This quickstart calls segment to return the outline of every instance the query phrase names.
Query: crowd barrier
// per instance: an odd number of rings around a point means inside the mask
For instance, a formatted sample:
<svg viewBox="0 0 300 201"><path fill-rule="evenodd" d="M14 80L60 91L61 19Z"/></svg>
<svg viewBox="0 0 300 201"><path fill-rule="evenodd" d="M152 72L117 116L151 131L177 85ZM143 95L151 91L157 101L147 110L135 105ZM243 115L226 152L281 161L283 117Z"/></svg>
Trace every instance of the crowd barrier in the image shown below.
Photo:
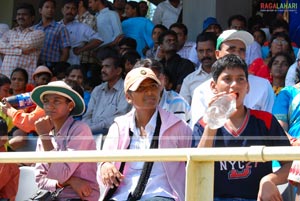
<svg viewBox="0 0 300 201"><path fill-rule="evenodd" d="M187 172L186 175L186 201L209 201L213 200L214 161L241 161L262 162L274 160L285 161L300 160L300 147L276 147L253 146L249 147L221 148L197 148L175 149L166 149L130 150L102 151L79 151L41 152L1 152L0 157L0 163L26 163L47 162L51 163L56 162L91 162L114 161L186 161Z"/></svg>

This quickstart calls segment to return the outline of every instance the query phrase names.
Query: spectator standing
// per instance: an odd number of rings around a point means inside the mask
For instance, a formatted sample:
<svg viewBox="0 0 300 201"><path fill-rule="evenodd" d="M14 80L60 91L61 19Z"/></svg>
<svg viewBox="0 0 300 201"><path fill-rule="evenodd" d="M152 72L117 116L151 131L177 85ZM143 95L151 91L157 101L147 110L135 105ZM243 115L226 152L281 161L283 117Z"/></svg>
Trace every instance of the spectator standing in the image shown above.
<svg viewBox="0 0 300 201"><path fill-rule="evenodd" d="M211 68L212 64L216 61L215 50L217 37L216 37L215 33L209 32L203 32L197 36L196 43L196 49L200 65L197 70L196 70L190 74L185 77L182 84L180 92L180 95L183 96L188 103L191 104L192 98L195 88L207 80L211 78Z"/></svg>
<svg viewBox="0 0 300 201"><path fill-rule="evenodd" d="M142 149L171 148L186 148L190 146L191 131L187 124L172 114L162 109L158 106L161 91L160 82L153 72L147 68L140 67L134 69L127 74L124 84L124 90L126 94L127 101L133 105L133 109L128 113L120 117L116 118L114 124L110 127L108 135L105 140L103 150L119 150L132 149L138 151ZM185 162L156 162L152 163L136 162L117 162L113 163L109 162L104 162L99 165L98 173L101 174L99 178L105 186L105 190L102 196L109 195L112 200L126 200L130 196L134 200L159 200L163 201L174 200L183 201L185 198ZM123 171L118 168L123 165ZM114 186L115 190L108 191ZM140 186L143 190L137 190ZM150 174L141 173L146 171ZM140 197L135 195L140 193Z"/></svg>
<svg viewBox="0 0 300 201"><path fill-rule="evenodd" d="M122 28L120 19L117 12L114 11L109 8L110 6L108 1L106 0L89 0L89 6L95 13L96 11L96 18L97 30L103 40L103 45L109 46L113 46L118 44L118 41L122 35Z"/></svg>
<svg viewBox="0 0 300 201"><path fill-rule="evenodd" d="M118 13L120 19L122 22L125 18L126 20L125 11L124 13L125 9L125 6L127 2L127 0L113 0L113 6L114 10Z"/></svg>
<svg viewBox="0 0 300 201"><path fill-rule="evenodd" d="M98 85L101 83L100 72L100 67L98 63L97 65L97 59L96 59L94 54L97 49L89 51L83 51L80 55L80 65L82 66L84 73L85 77L87 77L92 86L93 87ZM98 32L96 22L96 17L88 11L89 5L89 0L80 0L78 6L78 13L75 19L82 23L84 23L90 26L94 31Z"/></svg>
<svg viewBox="0 0 300 201"><path fill-rule="evenodd" d="M125 12L126 18L122 23L122 28L123 32L126 37L130 37L136 40L137 44L137 48L136 49L138 53L139 53L141 57L144 57L143 50L146 46L152 48L154 44L153 43L152 37L151 35L154 25L150 20L144 17L140 17L139 14L139 10L138 3L134 1L128 1L126 4L125 8Z"/></svg>
<svg viewBox="0 0 300 201"><path fill-rule="evenodd" d="M153 16L153 20L152 20L155 25L157 24L161 24L168 28L174 23L177 22L179 16L182 9L182 4L181 0L166 0L158 4L156 8Z"/></svg>
<svg viewBox="0 0 300 201"><path fill-rule="evenodd" d="M86 24L75 21L75 17L77 14L78 7L77 0L64 0L63 3L62 14L63 12L63 19L60 23L64 24L68 31L70 38L71 50L70 48L69 57L67 61L67 62L72 65L76 64L79 65L80 63L80 54L84 52L85 51L89 51L94 49L100 46L103 42L99 34L89 26Z"/></svg>
<svg viewBox="0 0 300 201"><path fill-rule="evenodd" d="M71 47L69 34L65 26L59 23L55 22L54 17L55 10L56 6L56 0L41 0L39 4L39 12L42 18L40 22L35 25L35 29L44 31L45 35L44 45L41 51L40 58L40 63L44 64L52 70L57 62L65 62L68 60L70 47ZM53 75L56 75L55 71Z"/></svg>
<svg viewBox="0 0 300 201"><path fill-rule="evenodd" d="M32 26L35 18L35 10L31 4L24 3L17 7L16 12L16 18L18 26L9 31L5 32L5 33L0 40L0 53L4 55L4 59L2 65L0 69L2 74L9 76L13 70L18 67L25 69L29 75L29 83L33 83L32 75L37 65L41 49L43 46L45 35L42 31L38 30L34 30Z"/></svg>
<svg viewBox="0 0 300 201"><path fill-rule="evenodd" d="M80 21L78 22L84 23L90 26L93 30L97 31L96 21L96 17L93 15L88 11L89 5L89 4L88 0L79 0L78 3L78 12L75 18L75 20Z"/></svg>
<svg viewBox="0 0 300 201"><path fill-rule="evenodd" d="M88 124L92 131L93 135L100 134L107 134L109 128L113 122L115 117L119 116L124 114L130 110L130 105L126 101L124 91L124 82L122 78L124 68L121 64L119 56L115 55L107 55L102 58L102 65L101 76L104 83L101 84L93 89L86 113L83 116L83 121Z"/></svg>
<svg viewBox="0 0 300 201"><path fill-rule="evenodd" d="M149 6L148 8L148 3L145 1L139 1L138 3L140 16L143 17L147 17Z"/></svg>

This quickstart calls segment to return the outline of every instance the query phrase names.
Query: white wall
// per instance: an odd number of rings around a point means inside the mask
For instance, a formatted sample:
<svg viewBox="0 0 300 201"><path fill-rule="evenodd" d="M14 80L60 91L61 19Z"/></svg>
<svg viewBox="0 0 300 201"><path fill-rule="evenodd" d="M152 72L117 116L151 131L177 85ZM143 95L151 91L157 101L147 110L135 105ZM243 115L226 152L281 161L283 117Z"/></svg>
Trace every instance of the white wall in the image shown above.
<svg viewBox="0 0 300 201"><path fill-rule="evenodd" d="M240 14L244 15L247 19L251 16L252 8L252 0L183 0L183 22L187 25L189 32L189 40L195 41L197 35L202 32L202 25L204 20L209 16L217 18L223 29L227 29L227 19L232 15L236 14Z"/></svg>

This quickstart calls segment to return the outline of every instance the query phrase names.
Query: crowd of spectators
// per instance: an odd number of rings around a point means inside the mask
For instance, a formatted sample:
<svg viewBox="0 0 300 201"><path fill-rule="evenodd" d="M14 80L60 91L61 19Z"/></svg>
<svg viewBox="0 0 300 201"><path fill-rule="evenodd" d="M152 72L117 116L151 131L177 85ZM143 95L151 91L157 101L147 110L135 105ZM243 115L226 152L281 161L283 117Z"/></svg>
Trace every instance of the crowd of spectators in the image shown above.
<svg viewBox="0 0 300 201"><path fill-rule="evenodd" d="M245 16L237 14L228 17L227 27L222 27L214 16L208 16L203 22L202 31L195 40L188 41L188 28L182 21L182 0L166 0L158 4L152 20L148 19L148 1L106 0L62 0L62 7L58 9L56 0L40 0L38 6L41 21L35 24L36 12L32 4L24 3L16 6L16 25L10 28L5 24L0 24L0 151L65 151L102 149L106 150L129 149L219 147L239 147L256 145L275 146L298 146L300 132L299 99L300 63L299 38L296 37L300 26L281 12L269 23L260 15L253 16L247 20ZM19 171L18 166L31 166L35 168L37 187L54 192L60 189L59 200L112 200L183 201L185 197L185 164L181 162L104 162L99 164L93 163L48 163L26 164L0 164L0 198L14 201L18 190ZM298 162L280 162L282 166L277 172L272 173L272 163L240 163L221 161L215 163L215 200L282 200L276 186L290 180L296 187L300 186L300 181L288 175L291 167L293 174L298 170ZM227 93L237 93L236 109L221 128L213 129L206 125L203 117L208 107L219 97ZM23 107L18 95L30 93L32 103L27 107ZM95 138L103 135L103 145L96 147ZM55 22L56 10L61 10L63 18ZM18 102L18 107L10 102L12 95ZM295 196L300 199L300 187ZM30 144L29 138L35 142Z"/></svg>

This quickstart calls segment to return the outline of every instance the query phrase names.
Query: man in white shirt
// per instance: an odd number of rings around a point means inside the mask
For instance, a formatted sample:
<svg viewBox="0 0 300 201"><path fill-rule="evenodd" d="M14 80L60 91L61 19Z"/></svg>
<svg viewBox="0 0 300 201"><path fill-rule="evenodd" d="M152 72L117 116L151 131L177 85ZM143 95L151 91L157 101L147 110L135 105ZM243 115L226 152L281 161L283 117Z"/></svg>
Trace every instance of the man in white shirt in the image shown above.
<svg viewBox="0 0 300 201"><path fill-rule="evenodd" d="M261 110L271 112L274 103L275 95L271 86L268 80L253 75L249 75L248 80L249 78L250 89L249 93L245 96L244 104L248 107L252 109ZM234 54L239 56L243 59L245 59L245 54L247 45L251 44L254 40L252 35L245 31L230 30L226 30L219 36L217 40L216 51L216 59L220 58L227 54ZM208 102L212 99L213 94L210 88L211 79L205 82L196 88L194 92L191 105L192 117L190 124L192 128L198 120L204 115L205 111L208 106Z"/></svg>
<svg viewBox="0 0 300 201"><path fill-rule="evenodd" d="M194 89L207 80L211 78L211 68L212 64L216 61L215 50L217 37L216 37L215 33L207 32L205 32L198 35L196 41L196 49L198 57L199 62L201 63L196 71L195 71L187 76L183 81L180 92L180 96L181 94L189 104L191 104L192 98L193 92L194 94Z"/></svg>
<svg viewBox="0 0 300 201"><path fill-rule="evenodd" d="M69 33L70 39L71 47L68 60L66 61L72 65L76 64L79 65L80 63L80 53L81 53L85 51L94 49L100 46L103 42L99 34L86 24L78 22L75 18L77 14L78 8L78 4L76 0L69 0L64 2L62 10L63 16L63 20L61 20L61 23L65 25Z"/></svg>
<svg viewBox="0 0 300 201"><path fill-rule="evenodd" d="M155 25L157 24L161 24L169 28L171 24L177 22L178 17L182 9L182 2L179 0L166 0L158 4L158 6L157 6L153 16L153 20L152 20Z"/></svg>
<svg viewBox="0 0 300 201"><path fill-rule="evenodd" d="M102 45L110 46L117 45L119 40L122 35L122 28L120 19L118 13L114 11L109 9L109 2L106 0L89 0L89 6L94 12L98 12L96 14L96 21L98 33L99 33L104 42Z"/></svg>

